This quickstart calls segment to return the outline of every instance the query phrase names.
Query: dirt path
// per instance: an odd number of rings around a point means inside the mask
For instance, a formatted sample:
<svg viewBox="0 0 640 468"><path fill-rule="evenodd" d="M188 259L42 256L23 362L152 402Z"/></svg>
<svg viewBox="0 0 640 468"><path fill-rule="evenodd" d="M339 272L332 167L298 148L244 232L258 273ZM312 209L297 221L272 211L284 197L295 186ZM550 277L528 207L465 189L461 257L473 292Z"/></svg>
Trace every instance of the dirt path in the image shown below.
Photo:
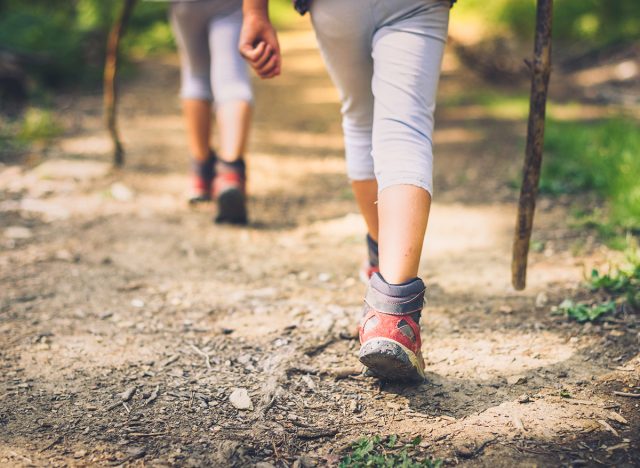
<svg viewBox="0 0 640 468"><path fill-rule="evenodd" d="M277 81L257 84L257 113L251 153L251 226L246 229L212 226L208 209L192 211L185 205L185 144L176 91L178 75L175 59L141 65L140 77L125 86L121 114L129 161L121 174L108 173L107 141L101 127L97 95L60 99L68 135L47 151L46 162L36 155L23 166L4 167L0 173L1 217L4 233L0 263L0 466L56 465L251 466L302 466L336 464L350 444L361 436L398 434L402 442L421 436L418 452L444 459L445 463L481 466L640 465L640 401L613 395L613 390L639 391L638 317L585 327L550 314L550 306L575 293L585 268L605 258L603 249L566 228L567 208L543 200L535 238L545 249L533 255L528 291L515 294L509 287L509 255L515 194L510 185L518 174L524 125L518 119L498 118L470 105L440 106L437 136L436 196L422 267L430 292L423 328L429 383L415 387L385 385L359 373L353 329L360 311L363 286L357 281L357 268L365 254L362 227L345 179L336 94L323 70L311 32L303 29L282 34L287 74ZM447 56L441 91L444 97L481 85ZM238 388L247 390L254 409L239 411L228 398Z"/></svg>

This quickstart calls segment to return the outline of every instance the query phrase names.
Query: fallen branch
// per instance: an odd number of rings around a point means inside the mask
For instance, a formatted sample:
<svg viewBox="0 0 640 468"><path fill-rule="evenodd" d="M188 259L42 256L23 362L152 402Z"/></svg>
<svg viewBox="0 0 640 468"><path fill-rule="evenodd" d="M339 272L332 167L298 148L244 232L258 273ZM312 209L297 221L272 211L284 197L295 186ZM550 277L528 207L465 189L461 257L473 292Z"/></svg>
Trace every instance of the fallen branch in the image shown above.
<svg viewBox="0 0 640 468"><path fill-rule="evenodd" d="M191 344L190 346L196 353L205 358L206 365L208 370L212 369L209 356L208 354L201 350L197 347L195 345Z"/></svg>
<svg viewBox="0 0 640 468"><path fill-rule="evenodd" d="M119 45L134 7L137 0L123 0L123 6L118 16L111 29L108 37L103 80L103 93L105 118L107 126L113 145L114 157L113 162L114 166L121 167L124 163L124 151L117 131L116 114L117 95L116 84L117 69L118 65Z"/></svg>
<svg viewBox="0 0 640 468"><path fill-rule="evenodd" d="M631 398L640 398L640 394L633 393L627 392L614 391L613 394L619 396Z"/></svg>

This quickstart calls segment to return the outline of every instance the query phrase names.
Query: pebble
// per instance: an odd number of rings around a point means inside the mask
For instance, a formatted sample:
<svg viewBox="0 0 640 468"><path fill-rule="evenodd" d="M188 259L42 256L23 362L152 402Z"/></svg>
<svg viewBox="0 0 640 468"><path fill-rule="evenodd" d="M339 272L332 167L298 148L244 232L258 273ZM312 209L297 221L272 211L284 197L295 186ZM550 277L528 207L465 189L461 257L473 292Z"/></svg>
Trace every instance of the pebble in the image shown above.
<svg viewBox="0 0 640 468"><path fill-rule="evenodd" d="M507 381L508 385L518 385L523 384L527 382L527 377L522 375L515 375L507 377Z"/></svg>
<svg viewBox="0 0 640 468"><path fill-rule="evenodd" d="M130 201L134 198L134 194L132 190L125 185L119 182L117 182L111 185L110 191L112 196L115 200L126 202L126 201Z"/></svg>
<svg viewBox="0 0 640 468"><path fill-rule="evenodd" d="M536 296L535 303L536 308L542 308L547 305L548 301L548 297L546 293L545 292L541 292Z"/></svg>
<svg viewBox="0 0 640 468"><path fill-rule="evenodd" d="M253 410L253 405L251 400L246 389L242 388L235 388L229 396L229 401L236 409L241 410Z"/></svg>
<svg viewBox="0 0 640 468"><path fill-rule="evenodd" d="M517 401L521 404L528 403L532 401L529 395L525 394L524 394L520 396Z"/></svg>
<svg viewBox="0 0 640 468"><path fill-rule="evenodd" d="M327 282L331 279L331 275L327 273L320 273L318 276L318 280L321 282Z"/></svg>
<svg viewBox="0 0 640 468"><path fill-rule="evenodd" d="M32 233L31 229L25 227L19 226L9 226L4 231L4 237L11 239L27 239L32 237Z"/></svg>

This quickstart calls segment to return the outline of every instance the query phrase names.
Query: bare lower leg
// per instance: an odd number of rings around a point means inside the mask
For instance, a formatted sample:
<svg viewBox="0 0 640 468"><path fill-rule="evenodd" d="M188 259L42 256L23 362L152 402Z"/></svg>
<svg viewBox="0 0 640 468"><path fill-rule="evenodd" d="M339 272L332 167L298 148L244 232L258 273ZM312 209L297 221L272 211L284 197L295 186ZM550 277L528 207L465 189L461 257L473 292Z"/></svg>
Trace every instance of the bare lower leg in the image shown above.
<svg viewBox="0 0 640 468"><path fill-rule="evenodd" d="M378 187L377 182L374 178L373 180L366 180L352 181L351 183L353 191L361 213L367 226L369 236L376 242L378 239L378 208L376 204L378 197Z"/></svg>
<svg viewBox="0 0 640 468"><path fill-rule="evenodd" d="M204 161L209 157L210 147L211 119L211 104L209 101L196 99L183 99L183 113L185 118L187 133L188 143L192 156L199 161Z"/></svg>
<svg viewBox="0 0 640 468"><path fill-rule="evenodd" d="M424 189L411 185L397 185L386 188L378 196L378 210L380 223L379 232L379 248L380 270L382 276L389 284L399 284L417 277L420 258L429 214L431 199L430 194Z"/></svg>
<svg viewBox="0 0 640 468"><path fill-rule="evenodd" d="M219 131L219 136L220 142L218 156L221 160L228 162L235 161L245 154L251 120L252 110L251 104L246 101L232 101L220 105L216 112L216 118Z"/></svg>

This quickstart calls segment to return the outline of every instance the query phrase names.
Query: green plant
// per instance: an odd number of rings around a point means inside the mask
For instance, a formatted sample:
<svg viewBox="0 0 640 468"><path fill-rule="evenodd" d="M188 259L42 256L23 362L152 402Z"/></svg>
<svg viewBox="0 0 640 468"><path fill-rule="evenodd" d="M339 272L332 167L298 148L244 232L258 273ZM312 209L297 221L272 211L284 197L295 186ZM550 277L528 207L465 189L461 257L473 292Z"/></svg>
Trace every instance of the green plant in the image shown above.
<svg viewBox="0 0 640 468"><path fill-rule="evenodd" d="M615 302L613 301L593 305L589 305L581 303L576 303L569 299L565 299L557 308L568 317L577 321L580 323L597 321L602 315L616 311L616 307Z"/></svg>
<svg viewBox="0 0 640 468"><path fill-rule="evenodd" d="M351 446L351 452L343 457L339 464L339 468L362 468L366 467L379 468L440 468L443 463L441 459L435 459L424 457L420 457L415 452L421 440L418 436L408 444L398 445L398 435L392 435L384 439L379 436L374 436L370 438L361 438Z"/></svg>
<svg viewBox="0 0 640 468"><path fill-rule="evenodd" d="M627 263L621 266L610 268L610 272L602 273L595 269L592 270L589 284L592 290L603 290L615 297L623 297L625 301L633 307L640 307L640 251L629 250L626 255Z"/></svg>

